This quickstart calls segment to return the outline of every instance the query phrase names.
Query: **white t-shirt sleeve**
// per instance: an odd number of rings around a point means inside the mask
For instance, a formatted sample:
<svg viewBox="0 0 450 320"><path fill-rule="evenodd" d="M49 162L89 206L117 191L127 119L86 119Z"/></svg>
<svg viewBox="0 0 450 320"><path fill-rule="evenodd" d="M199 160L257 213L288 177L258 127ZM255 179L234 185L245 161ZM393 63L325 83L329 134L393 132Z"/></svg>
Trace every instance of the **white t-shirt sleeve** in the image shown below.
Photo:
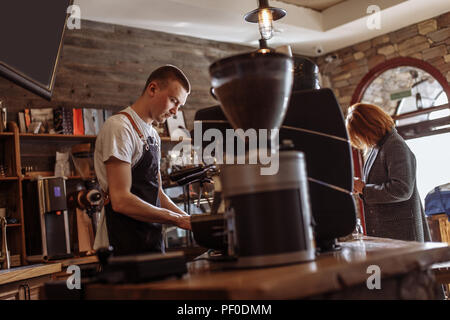
<svg viewBox="0 0 450 320"><path fill-rule="evenodd" d="M118 159L131 164L132 160L133 150L133 138L130 126L129 126L123 121L119 117L111 118L111 120L106 122L102 131L102 140L103 141L102 148L102 154L101 158L103 162L105 162L112 157L114 157Z"/></svg>

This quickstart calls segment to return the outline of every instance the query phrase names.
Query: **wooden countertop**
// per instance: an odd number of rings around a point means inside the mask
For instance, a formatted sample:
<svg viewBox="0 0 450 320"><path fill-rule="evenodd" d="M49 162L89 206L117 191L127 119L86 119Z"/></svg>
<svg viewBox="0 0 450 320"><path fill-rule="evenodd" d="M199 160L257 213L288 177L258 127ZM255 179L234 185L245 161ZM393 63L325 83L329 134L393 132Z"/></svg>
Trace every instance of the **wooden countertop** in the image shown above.
<svg viewBox="0 0 450 320"><path fill-rule="evenodd" d="M341 290L348 287L365 283L371 274L367 272L368 265L376 265L380 267L382 279L420 269L426 269L436 263L450 261L450 247L444 243L420 243L370 237L364 237L360 240L355 240L339 243L343 246L341 251L319 255L315 261L277 267L234 270L217 270L217 265L204 260L196 261L188 264L189 273L181 279L174 279L138 284L91 284L86 287L86 299L254 299L258 300L271 299L298 299L329 292Z"/></svg>
<svg viewBox="0 0 450 320"><path fill-rule="evenodd" d="M54 263L50 264L41 264L25 266L8 269L0 270L0 285L1 285L17 281L24 280L45 275L56 273L61 271L62 266L61 263Z"/></svg>
<svg viewBox="0 0 450 320"><path fill-rule="evenodd" d="M0 285L41 276L51 274L55 274L64 271L62 270L70 265L81 265L98 263L98 259L97 256L84 256L86 257L81 257L65 259L61 260L53 260L47 263L43 263L35 264L8 269L0 270Z"/></svg>
<svg viewBox="0 0 450 320"><path fill-rule="evenodd" d="M77 257L59 260L55 260L52 262L60 263L62 263L61 264L63 268L67 267L71 265L81 265L99 263L98 259L96 255L90 255L92 256Z"/></svg>

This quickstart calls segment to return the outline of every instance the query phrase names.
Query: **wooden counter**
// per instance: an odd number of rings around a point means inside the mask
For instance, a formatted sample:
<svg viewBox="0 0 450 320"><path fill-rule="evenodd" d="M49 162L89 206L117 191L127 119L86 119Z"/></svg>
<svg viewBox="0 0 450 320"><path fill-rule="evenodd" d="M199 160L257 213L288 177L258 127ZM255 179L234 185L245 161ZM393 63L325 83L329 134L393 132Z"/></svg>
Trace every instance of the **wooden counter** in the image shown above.
<svg viewBox="0 0 450 320"><path fill-rule="evenodd" d="M32 265L8 269L0 270L0 300L37 300L40 298L39 293L45 282L51 281L54 274L60 272L62 268L61 263L53 263L51 264L44 264Z"/></svg>
<svg viewBox="0 0 450 320"><path fill-rule="evenodd" d="M61 263L53 263L51 264L44 264L32 265L14 268L2 270L0 270L0 285L3 285L9 283L32 278L51 274L56 273L61 271L62 267Z"/></svg>
<svg viewBox="0 0 450 320"><path fill-rule="evenodd" d="M31 300L41 299L41 290L45 283L55 281L65 281L71 274L67 274L67 267L71 265L77 265L82 268L87 267L94 267L98 265L98 260L96 256L85 256L59 260L53 260L46 263L35 264L31 265L8 269L0 270L0 300L8 299Z"/></svg>
<svg viewBox="0 0 450 320"><path fill-rule="evenodd" d="M436 263L450 261L450 247L443 243L420 243L370 237L364 237L360 240L353 240L341 243L342 247L341 251L319 255L315 261L278 267L235 270L218 270L218 265L204 260L196 261L188 264L189 273L181 279L171 279L149 283L112 285L106 284L89 284L86 288L86 299L254 299L258 300L271 299L335 298L366 299L420 299L437 298L436 284L429 270L431 265ZM368 272L368 266L379 266L381 273L381 289L368 290L366 281L374 272Z"/></svg>

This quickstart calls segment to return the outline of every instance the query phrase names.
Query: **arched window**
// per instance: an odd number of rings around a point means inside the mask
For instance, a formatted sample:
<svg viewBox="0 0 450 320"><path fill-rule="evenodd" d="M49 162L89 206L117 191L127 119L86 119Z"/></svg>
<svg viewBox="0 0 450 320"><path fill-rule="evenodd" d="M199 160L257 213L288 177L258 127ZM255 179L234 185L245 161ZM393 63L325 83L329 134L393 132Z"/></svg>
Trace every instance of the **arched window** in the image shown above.
<svg viewBox="0 0 450 320"><path fill-rule="evenodd" d="M447 81L438 70L426 62L412 58L395 58L377 66L364 77L358 86L353 96L352 103L361 102L366 102L378 105L388 112L396 121L396 125L399 132L405 139L409 139L446 132L450 132L450 110L449 105L450 89Z"/></svg>

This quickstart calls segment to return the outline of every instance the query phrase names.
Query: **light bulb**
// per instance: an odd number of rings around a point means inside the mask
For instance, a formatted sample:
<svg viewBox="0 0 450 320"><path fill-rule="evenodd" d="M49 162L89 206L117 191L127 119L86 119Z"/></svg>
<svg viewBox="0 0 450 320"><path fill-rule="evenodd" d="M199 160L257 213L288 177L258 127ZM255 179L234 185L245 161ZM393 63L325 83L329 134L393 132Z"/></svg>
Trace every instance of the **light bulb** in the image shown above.
<svg viewBox="0 0 450 320"><path fill-rule="evenodd" d="M258 16L259 31L263 39L267 40L271 38L273 34L273 25L272 20L273 22L272 12L268 9L263 9L259 11Z"/></svg>

